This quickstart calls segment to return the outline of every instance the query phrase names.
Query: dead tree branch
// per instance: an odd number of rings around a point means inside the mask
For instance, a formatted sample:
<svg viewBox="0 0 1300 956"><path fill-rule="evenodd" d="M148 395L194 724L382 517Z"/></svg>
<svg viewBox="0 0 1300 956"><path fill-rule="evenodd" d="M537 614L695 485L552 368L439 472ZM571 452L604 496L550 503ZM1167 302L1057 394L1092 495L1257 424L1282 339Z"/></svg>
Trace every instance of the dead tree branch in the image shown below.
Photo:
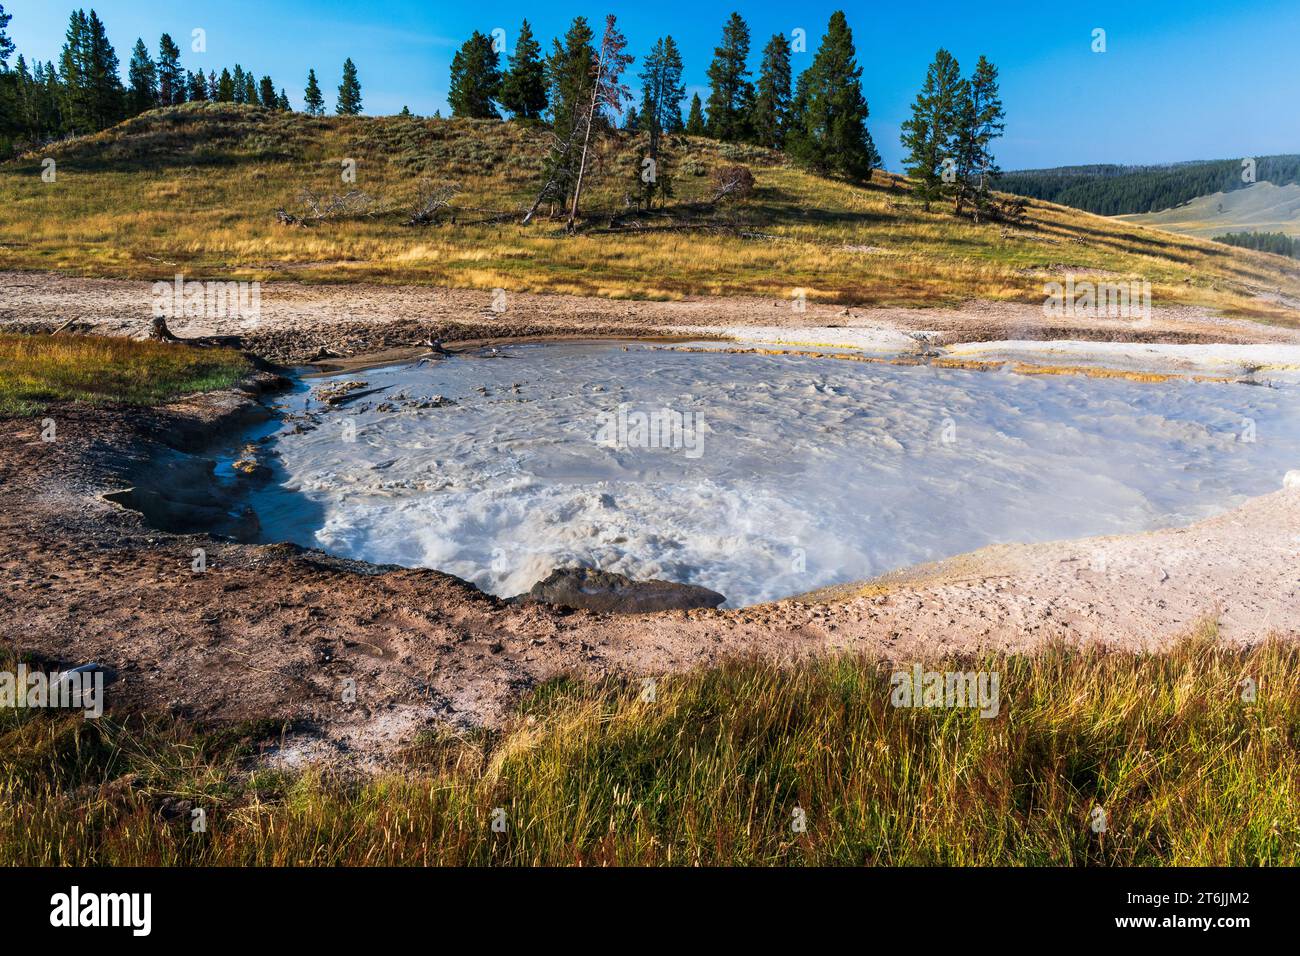
<svg viewBox="0 0 1300 956"><path fill-rule="evenodd" d="M275 211L275 218L282 224L293 226L308 226L319 222L362 215L368 217L374 216L379 210L375 199L361 190L352 190L343 194L318 194L305 187L298 194L297 199L302 212L292 213L281 207Z"/></svg>
<svg viewBox="0 0 1300 956"><path fill-rule="evenodd" d="M442 214L451 208L452 202L461 189L459 183L449 182L435 183L423 180L417 188L417 196L405 224L414 226L425 225L437 222Z"/></svg>

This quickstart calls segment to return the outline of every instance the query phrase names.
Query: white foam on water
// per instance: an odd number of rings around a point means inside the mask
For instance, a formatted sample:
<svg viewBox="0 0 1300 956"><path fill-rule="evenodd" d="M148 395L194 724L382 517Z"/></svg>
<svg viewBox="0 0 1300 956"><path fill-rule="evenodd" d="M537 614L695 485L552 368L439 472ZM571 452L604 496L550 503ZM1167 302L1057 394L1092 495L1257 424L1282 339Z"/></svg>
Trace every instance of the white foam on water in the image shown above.
<svg viewBox="0 0 1300 956"><path fill-rule="evenodd" d="M594 343L519 346L431 363L372 370L355 376L387 391L342 408L319 411L319 427L296 435L287 424L271 442L278 482L253 495L266 540L288 540L353 558L446 570L501 596L519 594L556 567L581 564L630 575L701 584L725 594L731 607L761 602L993 544L1132 532L1191 522L1282 486L1282 476L1300 462L1300 388L1185 382L1152 383L881 365L781 356L684 353L635 345ZM622 403L632 411L664 408L700 415L706 426L698 458L682 449L611 447L596 441L603 419ZM442 408L377 410L378 401L440 395L457 402ZM356 441L345 442L345 420L355 426ZM285 402L290 411L302 408L302 393Z"/></svg>

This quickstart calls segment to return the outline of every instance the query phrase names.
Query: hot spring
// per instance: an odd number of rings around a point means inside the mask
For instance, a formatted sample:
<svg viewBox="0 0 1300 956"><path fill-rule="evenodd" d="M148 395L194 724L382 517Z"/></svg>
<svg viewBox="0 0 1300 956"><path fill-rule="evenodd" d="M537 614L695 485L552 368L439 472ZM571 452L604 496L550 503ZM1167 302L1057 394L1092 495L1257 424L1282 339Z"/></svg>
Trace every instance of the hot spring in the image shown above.
<svg viewBox="0 0 1300 956"><path fill-rule="evenodd" d="M365 561L442 569L503 597L523 592L554 568L576 565L706 586L727 595L729 606L751 605L989 545L1140 531L1192 522L1281 487L1283 473L1300 464L1300 386L1035 376L785 356L678 351L651 345L606 343L516 345L306 381L280 402L283 419L257 437L274 478L250 495L266 541L286 541ZM355 399L331 408L314 397L320 388L356 380Z"/></svg>

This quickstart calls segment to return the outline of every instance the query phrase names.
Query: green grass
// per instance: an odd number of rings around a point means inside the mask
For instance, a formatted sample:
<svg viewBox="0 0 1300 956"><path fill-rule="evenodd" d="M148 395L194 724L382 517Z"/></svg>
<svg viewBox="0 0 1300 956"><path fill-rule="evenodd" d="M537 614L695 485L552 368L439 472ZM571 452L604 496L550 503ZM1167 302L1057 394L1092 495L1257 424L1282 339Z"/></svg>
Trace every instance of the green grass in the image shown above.
<svg viewBox="0 0 1300 956"><path fill-rule="evenodd" d="M204 734L176 720L111 719L96 722L15 711L0 716L0 865L25 864L398 864L609 864L1296 865L1300 860L1300 648L1278 642L1243 651L1219 645L1211 627L1160 655L1066 650L927 665L939 669L991 669L1001 673L1001 713L987 720L968 710L905 710L889 706L889 671L864 659L823 660L786 668L749 660L658 682L655 701L643 701L640 683L558 681L533 691L509 726L496 733L429 734L409 747L406 770L350 783L316 771L289 773L258 769L249 761L265 728ZM190 833L190 806L207 809L208 832ZM1107 832L1095 834L1088 821L1095 805L1108 813ZM1243 702L1238 684L1247 675L1259 684L1256 702ZM490 828L494 808L506 810L506 833ZM806 812L806 831L791 830L795 807Z"/></svg>
<svg viewBox="0 0 1300 956"><path fill-rule="evenodd" d="M34 415L53 402L85 402L99 404L153 405L187 394L230 386L250 371L248 360L237 351L226 349L200 349L180 345L91 336L0 334L0 416Z"/></svg>

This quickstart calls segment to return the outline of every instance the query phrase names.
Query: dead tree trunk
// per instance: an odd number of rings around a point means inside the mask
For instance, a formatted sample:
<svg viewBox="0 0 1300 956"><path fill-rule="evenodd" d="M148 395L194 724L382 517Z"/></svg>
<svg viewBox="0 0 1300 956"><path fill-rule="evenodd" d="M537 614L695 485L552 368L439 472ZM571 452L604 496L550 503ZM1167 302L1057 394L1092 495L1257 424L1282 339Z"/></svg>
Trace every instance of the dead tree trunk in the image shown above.
<svg viewBox="0 0 1300 956"><path fill-rule="evenodd" d="M602 49L597 62L592 91L592 97L587 114L581 155L566 230L571 233L574 231L576 218L578 213L580 198L585 172L591 132L597 105L600 99L606 52L606 45L602 42Z"/></svg>
<svg viewBox="0 0 1300 956"><path fill-rule="evenodd" d="M144 336L145 340L173 342L182 341L171 332L164 317L154 317L151 321L149 327Z"/></svg>

